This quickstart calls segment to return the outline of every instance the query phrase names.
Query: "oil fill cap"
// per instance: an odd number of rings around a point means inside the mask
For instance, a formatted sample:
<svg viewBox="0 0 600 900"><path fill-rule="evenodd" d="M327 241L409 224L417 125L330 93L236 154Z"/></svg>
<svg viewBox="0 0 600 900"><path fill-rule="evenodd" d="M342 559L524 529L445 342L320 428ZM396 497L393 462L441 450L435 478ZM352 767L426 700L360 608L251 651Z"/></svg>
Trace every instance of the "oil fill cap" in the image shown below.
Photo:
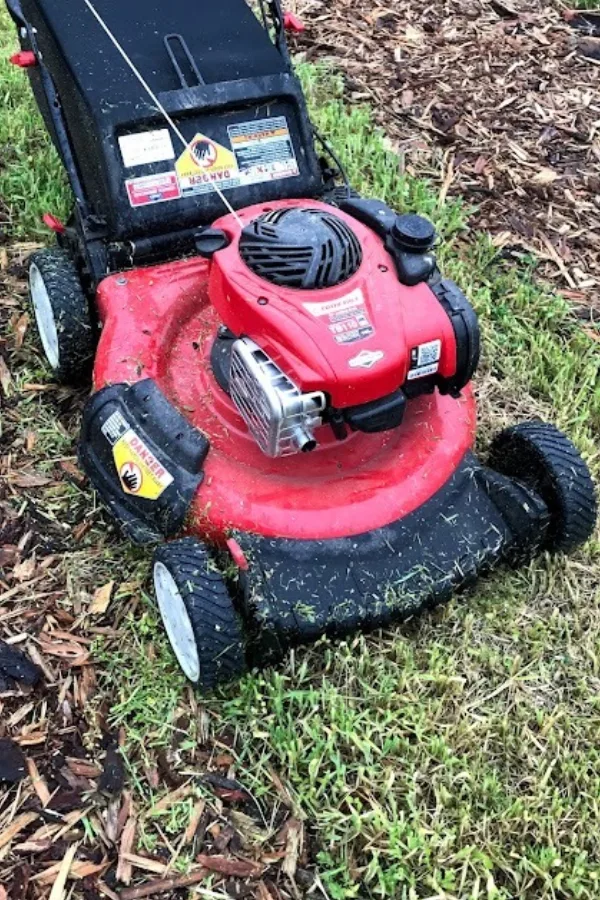
<svg viewBox="0 0 600 900"><path fill-rule="evenodd" d="M436 232L432 223L424 217L414 214L398 215L392 229L392 237L396 245L404 251L414 253L421 253L426 252L432 248L436 239Z"/></svg>

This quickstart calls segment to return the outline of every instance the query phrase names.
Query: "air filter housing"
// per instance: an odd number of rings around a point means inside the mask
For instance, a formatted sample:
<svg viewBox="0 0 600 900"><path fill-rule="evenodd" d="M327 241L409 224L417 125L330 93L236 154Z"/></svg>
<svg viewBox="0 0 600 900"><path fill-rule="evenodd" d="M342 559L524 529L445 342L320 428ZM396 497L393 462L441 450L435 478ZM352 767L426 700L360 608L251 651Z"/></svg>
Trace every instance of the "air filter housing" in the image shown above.
<svg viewBox="0 0 600 900"><path fill-rule="evenodd" d="M362 249L357 237L345 221L330 213L320 209L292 208L268 212L256 219L243 230L239 246L241 257L249 268L257 275L272 283L283 287L310 290L334 287L346 281L356 273L362 263Z"/></svg>

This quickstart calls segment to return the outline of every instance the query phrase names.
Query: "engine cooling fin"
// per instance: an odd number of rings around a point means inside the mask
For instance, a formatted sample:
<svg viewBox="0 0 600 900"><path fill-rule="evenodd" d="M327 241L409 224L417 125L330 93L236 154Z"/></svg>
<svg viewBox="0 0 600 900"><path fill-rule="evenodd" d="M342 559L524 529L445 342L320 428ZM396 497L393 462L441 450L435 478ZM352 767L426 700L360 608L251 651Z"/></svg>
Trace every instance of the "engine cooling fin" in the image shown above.
<svg viewBox="0 0 600 900"><path fill-rule="evenodd" d="M352 277L358 270L362 262L362 249L358 238L346 222L335 215L320 209L304 208L290 208L266 212L243 230L239 245L241 258L256 275L278 286L308 290L335 287Z"/></svg>

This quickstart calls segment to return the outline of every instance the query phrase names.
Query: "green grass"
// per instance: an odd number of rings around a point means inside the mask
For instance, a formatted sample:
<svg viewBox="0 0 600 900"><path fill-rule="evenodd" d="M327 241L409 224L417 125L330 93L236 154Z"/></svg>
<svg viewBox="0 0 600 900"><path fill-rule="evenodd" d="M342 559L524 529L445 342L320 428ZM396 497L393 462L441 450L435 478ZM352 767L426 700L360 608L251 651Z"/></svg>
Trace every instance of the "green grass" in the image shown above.
<svg viewBox="0 0 600 900"><path fill-rule="evenodd" d="M10 64L8 58L16 49L13 37L13 27L4 8L0 15L0 225L10 236L18 238L29 237L38 238L47 232L40 220L45 212L50 211L61 217L67 217L70 200L66 183L56 155L49 141L42 137L39 117L34 110L28 79L24 71Z"/></svg>
<svg viewBox="0 0 600 900"><path fill-rule="evenodd" d="M377 897L442 900L596 900L600 892L600 841L598 825L600 782L600 548L597 540L570 560L542 558L521 572L499 572L443 610L389 633L297 651L281 670L252 675L198 707L176 670L150 600L136 587L122 593L113 604L121 635L96 647L103 699L110 703L110 723L125 726L130 774L141 809L150 810L155 796L143 771L152 754L176 740L186 760L207 732L235 734L238 775L260 801L274 793L272 771L280 774L318 844L321 877L330 898ZM440 204L437 183L407 176L373 127L367 107L345 108L336 78L304 65L302 75L317 124L341 153L356 187L401 209L422 211L434 219L444 240L441 252L444 267L470 295L484 323L485 359L479 382L482 445L493 431L521 417L542 414L566 429L599 472L600 388L600 345L584 334L564 301L535 280L535 259L504 260L486 235L469 231L469 210L456 200ZM15 235L38 236L40 212L49 207L65 215L64 182L35 115L21 73L0 66L4 106L0 116L0 145L9 149L0 174L0 193L9 209ZM113 577L142 582L146 565L144 555L103 534L98 522L80 549L65 556L66 598L99 585ZM43 445L64 453L64 435L53 436L54 413L43 398L34 397L23 408L23 431L35 421L47 434ZM54 498L55 513L86 498L71 487L67 496ZM169 827L173 833L182 827L184 811L175 809ZM17 385L32 379L31 360L17 375ZM141 837L148 848L156 839L149 824Z"/></svg>

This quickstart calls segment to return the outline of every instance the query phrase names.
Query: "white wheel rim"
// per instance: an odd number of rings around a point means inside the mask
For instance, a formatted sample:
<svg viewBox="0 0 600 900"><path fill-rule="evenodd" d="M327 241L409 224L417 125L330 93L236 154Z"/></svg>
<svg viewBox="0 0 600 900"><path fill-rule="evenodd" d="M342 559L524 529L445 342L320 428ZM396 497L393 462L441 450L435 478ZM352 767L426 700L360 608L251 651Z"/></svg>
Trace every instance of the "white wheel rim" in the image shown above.
<svg viewBox="0 0 600 900"><path fill-rule="evenodd" d="M29 272L29 287L38 330L45 354L52 369L57 369L59 365L59 348L57 327L54 313L47 289L37 264L31 264Z"/></svg>
<svg viewBox="0 0 600 900"><path fill-rule="evenodd" d="M189 615L179 589L173 577L166 566L161 561L154 564L154 582L156 598L167 635L180 666L188 679L193 682L198 682L200 675L200 663L197 645Z"/></svg>

